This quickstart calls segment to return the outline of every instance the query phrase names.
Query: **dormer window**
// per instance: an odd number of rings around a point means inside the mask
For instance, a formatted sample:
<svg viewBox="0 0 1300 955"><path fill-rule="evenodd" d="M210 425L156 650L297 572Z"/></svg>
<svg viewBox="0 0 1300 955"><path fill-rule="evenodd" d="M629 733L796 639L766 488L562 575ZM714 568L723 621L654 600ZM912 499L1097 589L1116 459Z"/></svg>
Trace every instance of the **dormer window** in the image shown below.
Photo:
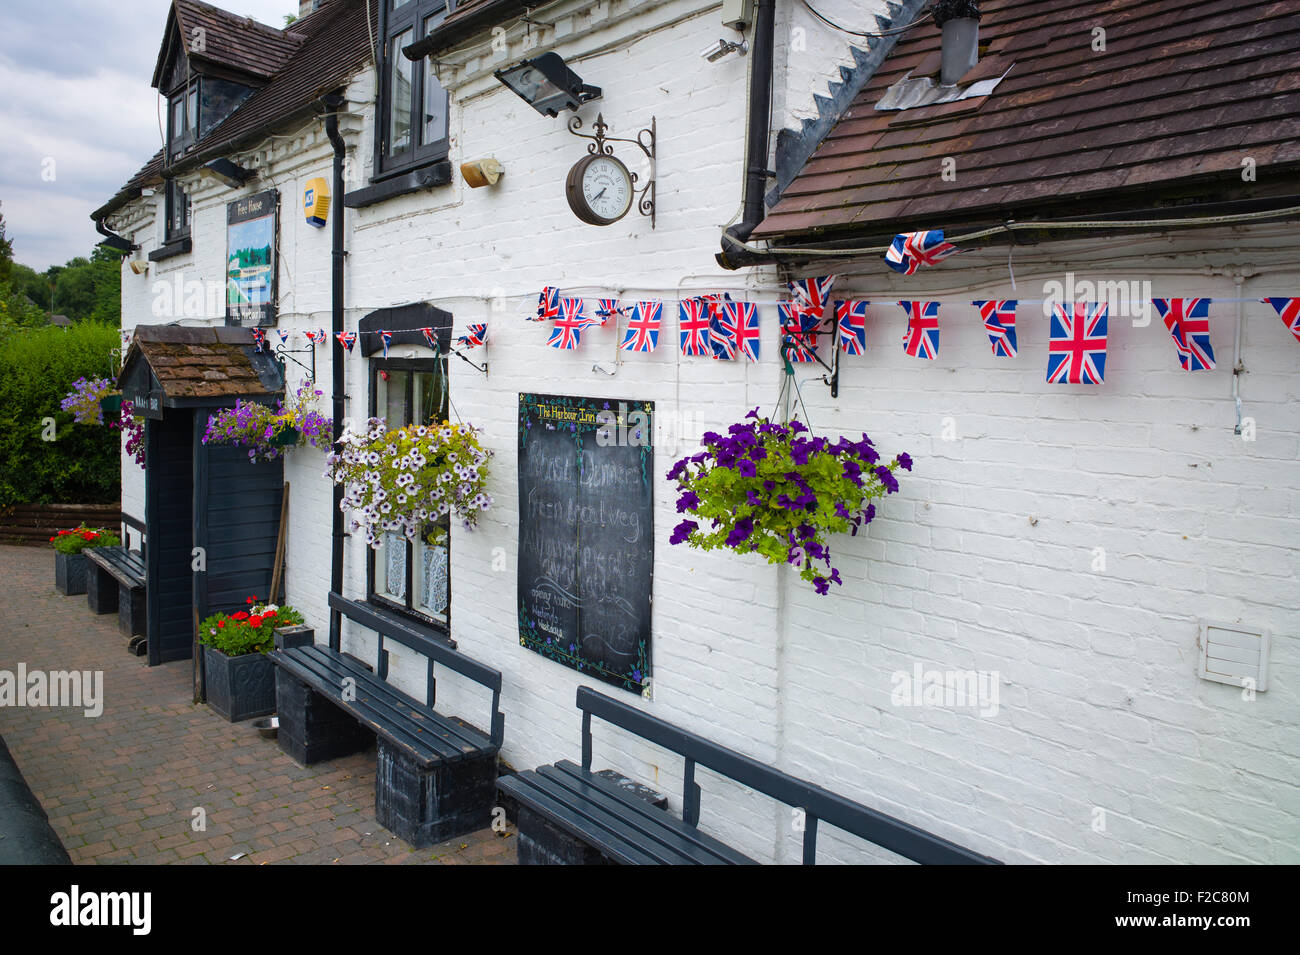
<svg viewBox="0 0 1300 955"><path fill-rule="evenodd" d="M181 88L169 98L168 156L173 160L192 147L198 138L199 122L199 88L200 80L196 77L187 85Z"/></svg>
<svg viewBox="0 0 1300 955"><path fill-rule="evenodd" d="M379 130L376 166L381 176L402 172L446 158L448 150L448 97L427 57L414 62L402 55L402 49L423 38L442 23L448 12L448 0L384 0L383 25L384 45L378 108Z"/></svg>

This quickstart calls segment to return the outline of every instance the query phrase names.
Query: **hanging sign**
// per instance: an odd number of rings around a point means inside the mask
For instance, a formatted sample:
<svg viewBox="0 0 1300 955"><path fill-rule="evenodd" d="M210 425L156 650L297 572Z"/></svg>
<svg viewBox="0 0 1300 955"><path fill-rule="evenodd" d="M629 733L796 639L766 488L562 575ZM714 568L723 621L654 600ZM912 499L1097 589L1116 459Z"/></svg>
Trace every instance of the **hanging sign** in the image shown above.
<svg viewBox="0 0 1300 955"><path fill-rule="evenodd" d="M267 327L275 324L276 277L277 271L276 241L278 222L278 191L272 190L242 198L227 204L227 293L226 324L247 327Z"/></svg>

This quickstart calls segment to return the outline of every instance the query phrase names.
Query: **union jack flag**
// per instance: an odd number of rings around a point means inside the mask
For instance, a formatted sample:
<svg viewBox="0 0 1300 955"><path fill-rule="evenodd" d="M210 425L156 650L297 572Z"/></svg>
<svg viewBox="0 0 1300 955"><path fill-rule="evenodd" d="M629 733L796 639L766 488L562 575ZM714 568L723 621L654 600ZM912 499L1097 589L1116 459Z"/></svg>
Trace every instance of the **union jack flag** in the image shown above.
<svg viewBox="0 0 1300 955"><path fill-rule="evenodd" d="M726 359L732 359L742 353L752 361L758 361L760 342L760 332L756 306L751 303L728 302L723 305L723 316L719 321L725 340ZM724 358L720 353L715 350L715 358Z"/></svg>
<svg viewBox="0 0 1300 955"><path fill-rule="evenodd" d="M962 250L944 241L944 234L942 230L897 234L885 254L886 263L894 270L909 275L913 275L920 265L933 266L944 258Z"/></svg>
<svg viewBox="0 0 1300 955"><path fill-rule="evenodd" d="M387 330L380 330L379 334L381 338L384 358L387 358L392 336L392 332Z"/></svg>
<svg viewBox="0 0 1300 955"><path fill-rule="evenodd" d="M352 352L357 336L356 332L339 332L336 337L341 346L345 348L348 353Z"/></svg>
<svg viewBox="0 0 1300 955"><path fill-rule="evenodd" d="M995 357L1008 357L1013 358L1017 356L1017 332L1015 323L1018 300L990 300L971 302L979 310L990 341L992 352Z"/></svg>
<svg viewBox="0 0 1300 955"><path fill-rule="evenodd" d="M555 287L545 286L541 292L535 316L530 318L531 321L543 321L557 318L559 314L559 290Z"/></svg>
<svg viewBox="0 0 1300 955"><path fill-rule="evenodd" d="M1051 383L1103 384L1107 347L1107 304L1077 302L1053 306L1049 347L1049 356L1046 380Z"/></svg>
<svg viewBox="0 0 1300 955"><path fill-rule="evenodd" d="M846 300L836 302L836 316L838 327L839 347L844 354L861 355L865 353L865 327L866 309L869 303L863 300Z"/></svg>
<svg viewBox="0 0 1300 955"><path fill-rule="evenodd" d="M934 360L938 356L940 334L938 316L939 302L898 302L908 316L908 324L903 341L905 353L913 357Z"/></svg>
<svg viewBox="0 0 1300 955"><path fill-rule="evenodd" d="M554 328L547 344L553 347L563 349L575 349L580 341L580 333L585 323L582 316L583 308L583 300L575 298L564 298L560 302L561 315L556 319Z"/></svg>
<svg viewBox="0 0 1300 955"><path fill-rule="evenodd" d="M278 334L281 340L282 344L287 344L287 340L289 335L289 331L285 330L277 330L277 334Z"/></svg>
<svg viewBox="0 0 1300 955"><path fill-rule="evenodd" d="M252 334L255 345L255 351L260 352L265 351L265 334L263 330L259 328L252 328Z"/></svg>
<svg viewBox="0 0 1300 955"><path fill-rule="evenodd" d="M706 305L701 299L686 299L679 303L679 337L681 354L685 356L709 356L712 352L710 322Z"/></svg>
<svg viewBox="0 0 1300 955"><path fill-rule="evenodd" d="M730 360L735 358L735 340L724 326L725 308L732 300L728 293L714 293L699 297L709 315L709 340L714 359Z"/></svg>
<svg viewBox="0 0 1300 955"><path fill-rule="evenodd" d="M1209 336L1208 308L1211 300L1203 298L1188 299L1156 299L1152 301L1174 341L1181 367L1186 371L1211 370L1216 366Z"/></svg>
<svg viewBox="0 0 1300 955"><path fill-rule="evenodd" d="M436 353L440 350L432 328L430 327L424 327L419 329L429 347Z"/></svg>
<svg viewBox="0 0 1300 955"><path fill-rule="evenodd" d="M806 314L816 319L818 323L822 320L832 286L835 280L834 274L826 276L792 281L787 283L791 296L791 303L797 312Z"/></svg>
<svg viewBox="0 0 1300 955"><path fill-rule="evenodd" d="M467 334L459 337L456 344L462 344L469 348L485 345L487 336L487 323L480 324L471 324L467 326ZM426 329L426 333L432 330Z"/></svg>
<svg viewBox="0 0 1300 955"><path fill-rule="evenodd" d="M1287 298L1275 297L1260 300L1271 305L1294 336L1300 342L1300 298Z"/></svg>
<svg viewBox="0 0 1300 955"><path fill-rule="evenodd" d="M637 352L652 352L657 346L662 316L662 302L639 302L633 309L624 340L621 345L621 350Z"/></svg>
<svg viewBox="0 0 1300 955"><path fill-rule="evenodd" d="M621 311L617 301L612 299L598 299L595 311L595 319L599 320L588 319L588 324L598 324L602 326L606 324L610 318L618 315Z"/></svg>
<svg viewBox="0 0 1300 955"><path fill-rule="evenodd" d="M778 303L778 312L783 355L791 362L815 362L816 344L815 334L809 334L811 329L805 324L811 321L811 328L815 328L817 322L798 310L793 302Z"/></svg>
<svg viewBox="0 0 1300 955"><path fill-rule="evenodd" d="M322 328L317 331L313 332L309 330L305 332L305 334L309 341L314 345L327 341L326 334Z"/></svg>

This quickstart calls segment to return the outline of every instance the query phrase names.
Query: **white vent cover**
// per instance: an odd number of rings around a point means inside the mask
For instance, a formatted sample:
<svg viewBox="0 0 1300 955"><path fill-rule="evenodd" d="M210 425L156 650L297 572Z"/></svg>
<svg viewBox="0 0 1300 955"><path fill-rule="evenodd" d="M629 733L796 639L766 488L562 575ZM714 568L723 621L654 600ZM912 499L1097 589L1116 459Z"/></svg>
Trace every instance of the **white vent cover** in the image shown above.
<svg viewBox="0 0 1300 955"><path fill-rule="evenodd" d="M1201 678L1241 687L1251 686L1258 691L1266 691L1269 651L1269 636L1267 631L1248 628L1238 624L1226 624L1203 620L1200 622L1198 674Z"/></svg>

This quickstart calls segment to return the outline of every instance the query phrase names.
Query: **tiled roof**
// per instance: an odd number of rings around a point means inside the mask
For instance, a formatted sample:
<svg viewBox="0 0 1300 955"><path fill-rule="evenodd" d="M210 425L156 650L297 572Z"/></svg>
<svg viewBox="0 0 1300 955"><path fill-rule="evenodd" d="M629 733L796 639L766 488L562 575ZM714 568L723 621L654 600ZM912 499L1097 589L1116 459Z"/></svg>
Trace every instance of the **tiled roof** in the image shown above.
<svg viewBox="0 0 1300 955"><path fill-rule="evenodd" d="M274 75L305 40L303 29L307 24L306 18L283 30L272 27L197 0L173 0L173 10L189 57L197 63L209 62L265 79ZM154 85L158 86L167 52L164 47L154 74ZM200 49L192 40L196 37L204 38Z"/></svg>
<svg viewBox="0 0 1300 955"><path fill-rule="evenodd" d="M255 91L234 113L204 136L193 149L169 168L180 172L259 139L269 132L305 118L322 95L339 88L372 57L364 0L331 0L319 9L292 24L292 29L303 36L296 49L265 86ZM161 149L107 204L91 214L93 219L108 215L139 194L139 188L160 182L165 168ZM372 13L378 9L378 2L370 3ZM175 0L197 6L193 0Z"/></svg>
<svg viewBox="0 0 1300 955"><path fill-rule="evenodd" d="M755 231L754 238L863 236L1041 215L1046 210L1118 209L1156 191L1199 189L1206 199L1242 199L1293 188L1300 157L1300 7L1294 2L1245 2L1234 0L1086 0L1065 5L1054 0L989 0L981 5L980 41L989 45L976 69L995 74L1011 70L989 96L893 112L873 108L891 86L910 71L936 66L941 34L929 19L904 36ZM955 178L947 182L940 174L945 156L955 160ZM1255 182L1242 182L1244 158L1254 159ZM1105 52L1094 51L1094 26L1105 30Z"/></svg>
<svg viewBox="0 0 1300 955"><path fill-rule="evenodd" d="M165 399L260 396L274 394L282 387L274 359L263 353L254 353L251 330L243 328L166 326L141 325L135 329L133 340L124 361L119 381L124 380L137 356L142 356L158 379Z"/></svg>
<svg viewBox="0 0 1300 955"><path fill-rule="evenodd" d="M440 52L492 26L534 11L538 8L548 4L551 0L461 0L452 4L453 9L441 24L415 45L422 55Z"/></svg>

